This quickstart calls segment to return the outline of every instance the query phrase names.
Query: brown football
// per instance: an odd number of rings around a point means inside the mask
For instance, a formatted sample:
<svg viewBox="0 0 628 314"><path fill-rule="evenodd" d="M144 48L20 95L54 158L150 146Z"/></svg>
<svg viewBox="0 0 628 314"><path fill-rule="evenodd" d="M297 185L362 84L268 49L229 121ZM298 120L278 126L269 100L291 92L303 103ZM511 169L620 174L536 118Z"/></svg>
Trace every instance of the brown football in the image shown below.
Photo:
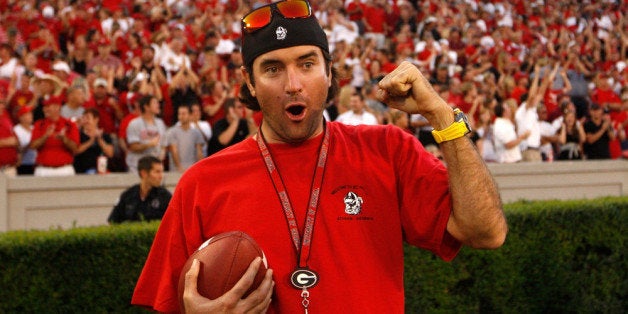
<svg viewBox="0 0 628 314"><path fill-rule="evenodd" d="M185 283L185 275L191 266L194 259L200 260L200 267L197 286L199 294L210 299L215 299L221 296L231 289L238 281L246 271L252 261L258 256L262 258L262 263L253 283L249 290L245 293L244 297L248 296L251 292L257 288L263 280L267 269L267 262L263 252L256 242L248 235L241 231L232 231L219 234L212 237L202 244L188 259L184 265L179 278L178 293L181 306Z"/></svg>

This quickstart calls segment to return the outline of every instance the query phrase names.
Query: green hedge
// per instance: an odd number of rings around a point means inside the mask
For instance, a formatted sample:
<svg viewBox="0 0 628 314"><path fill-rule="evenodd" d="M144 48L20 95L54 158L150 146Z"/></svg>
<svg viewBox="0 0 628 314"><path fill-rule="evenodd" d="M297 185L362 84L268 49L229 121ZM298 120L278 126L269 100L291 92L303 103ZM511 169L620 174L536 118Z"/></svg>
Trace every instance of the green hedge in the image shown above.
<svg viewBox="0 0 628 314"><path fill-rule="evenodd" d="M453 262L445 263L429 253L406 246L406 301L408 313L623 313L628 310L628 260L627 251L628 197L617 198L602 198L589 201L561 201L521 202L505 205L510 229L505 246L495 251L483 251L464 248ZM0 235L0 313L141 313L145 310L129 306L131 294L157 228L156 222L66 230L8 232Z"/></svg>

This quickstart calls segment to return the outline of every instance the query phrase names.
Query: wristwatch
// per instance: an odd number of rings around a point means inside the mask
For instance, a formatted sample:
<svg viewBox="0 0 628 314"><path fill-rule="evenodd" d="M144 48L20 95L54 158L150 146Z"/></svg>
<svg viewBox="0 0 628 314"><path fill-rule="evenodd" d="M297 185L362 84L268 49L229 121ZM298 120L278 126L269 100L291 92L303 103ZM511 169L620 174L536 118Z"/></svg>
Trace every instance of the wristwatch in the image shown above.
<svg viewBox="0 0 628 314"><path fill-rule="evenodd" d="M437 143L441 143L445 141L448 141L462 137L471 132L471 128L469 124L468 120L465 114L459 109L455 108L453 111L454 117L454 121L451 125L446 128L442 130L433 130L432 134L434 138Z"/></svg>

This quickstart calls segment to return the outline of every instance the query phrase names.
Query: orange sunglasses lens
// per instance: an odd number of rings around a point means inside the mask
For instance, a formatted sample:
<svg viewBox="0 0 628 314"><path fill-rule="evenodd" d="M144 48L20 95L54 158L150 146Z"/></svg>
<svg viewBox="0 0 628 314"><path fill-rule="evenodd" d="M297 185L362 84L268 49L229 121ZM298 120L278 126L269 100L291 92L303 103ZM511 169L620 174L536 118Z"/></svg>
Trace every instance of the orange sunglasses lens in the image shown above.
<svg viewBox="0 0 628 314"><path fill-rule="evenodd" d="M247 15L242 19L243 29L248 32L253 32L267 26L271 21L272 11L272 7L275 6L281 15L286 18L305 18L311 15L310 7L306 1L292 0L283 1L275 3L262 7L261 7Z"/></svg>
<svg viewBox="0 0 628 314"><path fill-rule="evenodd" d="M309 17L311 12L310 13L310 8L308 4L304 1L289 1L291 0L277 3L277 7L281 13L285 18L302 18Z"/></svg>
<svg viewBox="0 0 628 314"><path fill-rule="evenodd" d="M257 30L269 24L271 20L271 6L267 6L258 9L252 12L242 19L244 25L244 29L250 32Z"/></svg>

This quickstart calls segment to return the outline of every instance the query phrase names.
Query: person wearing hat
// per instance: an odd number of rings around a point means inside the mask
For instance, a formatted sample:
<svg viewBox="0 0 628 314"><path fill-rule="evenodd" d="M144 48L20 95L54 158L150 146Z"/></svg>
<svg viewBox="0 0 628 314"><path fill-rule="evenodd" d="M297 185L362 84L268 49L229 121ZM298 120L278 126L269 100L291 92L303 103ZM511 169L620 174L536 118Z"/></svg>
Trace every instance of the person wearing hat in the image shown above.
<svg viewBox="0 0 628 314"><path fill-rule="evenodd" d="M52 68L53 74L62 82L69 86L73 84L74 80L80 77L77 73L73 72L67 62L60 60L53 63Z"/></svg>
<svg viewBox="0 0 628 314"><path fill-rule="evenodd" d="M496 186L486 166L467 135L464 114L452 109L432 88L416 66L405 61L379 82L378 98L391 107L409 113L421 113L433 125L447 166L423 148L415 137L395 126L349 126L324 120L323 113L338 86L326 36L307 2L300 0L278 1L258 8L243 17L242 44L245 82L239 94L248 108L263 111L262 123L256 135L196 163L183 174L167 209L134 292L132 303L163 312L215 313L224 311L262 313L334 313L341 311L356 313L404 313L403 271L403 241L433 252L445 260L453 259L463 243L478 248L497 248L504 242L507 228ZM177 295L179 273L188 258L207 238L229 230L241 230L253 237L263 250L270 268L258 288L243 299L262 260L256 259L233 289L213 301L205 298L195 290L200 263L194 261L186 275L184 296Z"/></svg>
<svg viewBox="0 0 628 314"><path fill-rule="evenodd" d="M34 176L63 176L74 175L75 171L73 166L74 154L79 144L79 132L75 123L61 116L60 111L62 102L61 97L51 97L45 101L43 106L44 118L36 121L33 128L32 137L29 147L37 150L36 166Z"/></svg>
<svg viewBox="0 0 628 314"><path fill-rule="evenodd" d="M33 84L33 88L35 89L36 103L34 109L33 108L34 122L44 118L44 113L43 111L44 103L51 98L56 98L60 95L62 88L62 83L56 76L49 74L44 74L35 77Z"/></svg>
<svg viewBox="0 0 628 314"><path fill-rule="evenodd" d="M115 137L117 130L117 124L123 119L125 114L119 103L116 95L112 95L109 93L111 86L107 79L100 77L94 80L93 84L92 95L85 105L86 108L93 107L99 111L100 117L100 125L103 129L105 133L107 133Z"/></svg>
<svg viewBox="0 0 628 314"><path fill-rule="evenodd" d="M34 174L35 164L37 153L36 149L29 148L29 144L31 140L33 128L33 121L32 106L23 106L17 111L16 115L19 123L14 126L13 130L19 141L19 146L20 162L17 168L17 175L30 175Z"/></svg>
<svg viewBox="0 0 628 314"><path fill-rule="evenodd" d="M19 142L13 131L13 125L10 113L6 109L7 102L6 101L6 96L0 93L0 173L10 176L14 176L17 174L16 167L18 160L18 149Z"/></svg>
<svg viewBox="0 0 628 314"><path fill-rule="evenodd" d="M35 95L31 89L31 83L34 73L25 72L17 79L19 83L18 86L8 100L8 106L7 110L13 114L14 121L16 124L18 120L17 111L20 110L23 106L28 106L32 108L35 104L36 99Z"/></svg>

